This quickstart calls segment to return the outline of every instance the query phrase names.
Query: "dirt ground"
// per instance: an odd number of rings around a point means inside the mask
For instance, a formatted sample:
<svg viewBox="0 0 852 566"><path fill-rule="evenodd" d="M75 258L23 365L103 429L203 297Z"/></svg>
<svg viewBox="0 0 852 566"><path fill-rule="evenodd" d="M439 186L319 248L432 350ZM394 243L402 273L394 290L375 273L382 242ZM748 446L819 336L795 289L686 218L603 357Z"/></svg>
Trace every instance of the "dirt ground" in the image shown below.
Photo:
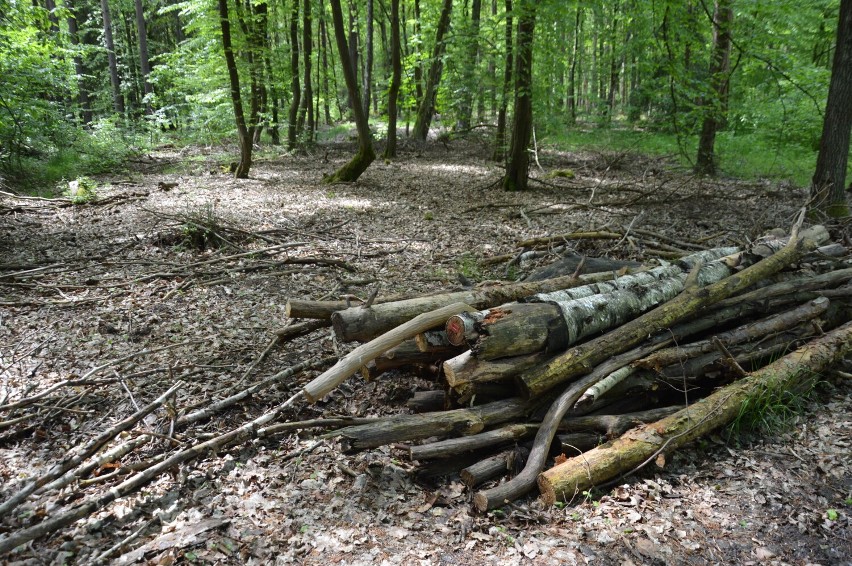
<svg viewBox="0 0 852 566"><path fill-rule="evenodd" d="M325 328L277 346L261 359L275 332L289 323L284 311L287 298L326 299L382 293L420 293L458 287L460 278L474 282L517 276L556 257L488 264L481 260L519 252L516 243L526 238L597 229L631 230L627 239L571 241L576 253L649 261L674 240L710 245L743 245L774 227L789 228L807 196L804 190L777 182L699 179L661 159L631 154L541 151L529 192L512 195L497 188L501 168L489 161L486 141L475 139L404 150L395 161L377 160L356 184L328 186L321 179L351 156L348 144L322 146L306 155L263 153L246 180L232 180L223 148L162 148L99 180L98 203L69 206L66 202L0 197L0 499L4 500L59 460L181 381L175 397L106 447L139 438L137 449L56 491L34 496L0 520L0 538L38 524L99 496L164 455L238 427L286 399L320 371L317 367L262 389L243 402L185 428L174 426L175 419L295 365L345 353L352 345L336 343ZM345 455L335 440L310 431L288 432L206 452L77 521L1 556L0 561L30 564L152 563L315 564L852 564L852 382L828 373L800 414L779 432L732 436L726 430L670 457L664 469L649 467L613 489L586 494L567 505L547 509L532 496L488 515L475 513L459 477L423 478L398 446ZM355 377L315 406L300 404L284 416L287 421L336 416L363 417L407 411L403 403L415 391L434 387L421 377L395 372L368 383ZM25 408L14 403L64 383Z"/></svg>

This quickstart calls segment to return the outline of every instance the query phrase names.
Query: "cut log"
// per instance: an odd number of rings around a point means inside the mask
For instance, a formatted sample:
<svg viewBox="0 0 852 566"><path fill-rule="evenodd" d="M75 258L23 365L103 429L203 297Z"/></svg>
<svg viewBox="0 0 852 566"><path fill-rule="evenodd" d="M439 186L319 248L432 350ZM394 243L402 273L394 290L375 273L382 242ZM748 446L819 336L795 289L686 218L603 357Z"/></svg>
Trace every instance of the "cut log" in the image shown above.
<svg viewBox="0 0 852 566"><path fill-rule="evenodd" d="M450 344L446 331L442 330L424 332L419 334L414 338L417 346L421 352L440 352L451 351L458 352L458 345Z"/></svg>
<svg viewBox="0 0 852 566"><path fill-rule="evenodd" d="M518 398L512 398L486 404L477 407L413 415L399 415L387 418L368 425L347 427L328 433L328 437L340 437L346 451L374 448L382 445L428 438L433 436L442 437L453 435L467 435L479 433L487 427L515 420L526 414L531 406L528 401Z"/></svg>
<svg viewBox="0 0 852 566"><path fill-rule="evenodd" d="M537 481L545 504L571 499L585 490L629 473L663 453L669 453L715 429L728 424L740 414L745 404L759 396L794 388L804 381L810 380L828 367L852 353L852 323L847 323L741 380L718 390L706 398L664 419L645 427L631 431L609 444L584 453L581 458L573 458L542 473Z"/></svg>
<svg viewBox="0 0 852 566"><path fill-rule="evenodd" d="M361 299L352 298L348 300L330 301L321 301L292 299L288 299L285 308L285 314L290 318L296 318L330 320L332 313L349 308L359 308L362 303ZM403 295L398 294L394 295L376 296L373 300L373 304L380 304L390 302L405 300L411 298L411 294Z"/></svg>
<svg viewBox="0 0 852 566"><path fill-rule="evenodd" d="M606 441L605 437L599 434L586 432L576 432L576 433L557 434L558 448L561 454L568 456L573 456L581 454L601 444Z"/></svg>
<svg viewBox="0 0 852 566"><path fill-rule="evenodd" d="M470 490L483 482L505 475L508 471L508 461L511 456L511 452L508 451L492 456L465 468L461 470L459 474L462 481Z"/></svg>
<svg viewBox="0 0 852 566"><path fill-rule="evenodd" d="M582 263L581 274L608 272L612 273L627 269L637 269L641 267L641 263L630 261L602 258L586 257L575 254L564 256L547 266L534 271L523 280L528 282L538 281L575 273Z"/></svg>
<svg viewBox="0 0 852 566"><path fill-rule="evenodd" d="M439 458L447 458L473 451L503 445L533 435L537 427L536 425L520 424L514 424L498 429L460 438L454 438L422 445L409 447L410 460L423 460Z"/></svg>
<svg viewBox="0 0 852 566"><path fill-rule="evenodd" d="M346 379L355 373L367 362L374 359L389 349L396 346L405 340L413 337L417 334L445 324L448 317L472 309L468 305L461 303L455 303L434 311L422 314L392 330L372 341L358 347L342 358L331 368L306 385L303 389L303 394L308 401L313 403L330 392Z"/></svg>
<svg viewBox="0 0 852 566"><path fill-rule="evenodd" d="M833 271L822 274L797 277L775 284L759 288L719 302L715 308L723 308L737 303L763 301L789 294L820 290L837 286L847 282L852 278L852 267Z"/></svg>
<svg viewBox="0 0 852 566"><path fill-rule="evenodd" d="M443 364L444 375L449 386L455 388L467 383L499 382L509 380L534 367L546 361L550 356L543 352L527 355L488 361L475 358L469 350L459 355L447 360Z"/></svg>
<svg viewBox="0 0 852 566"><path fill-rule="evenodd" d="M515 245L519 248L531 248L547 246L557 243L562 243L572 240L597 239L620 239L623 234L602 230L600 231L573 232L554 236L533 238L521 241Z"/></svg>
<svg viewBox="0 0 852 566"><path fill-rule="evenodd" d="M540 293L526 299L527 306L512 303L477 313L465 313L452 317L447 324L447 332L452 343L459 343L463 335L475 356L486 360L531 353L543 350L552 352L561 350L585 337L616 325L673 297L682 290L686 277L685 271L694 268L697 264L722 258L735 252L737 248L719 248L689 255L676 264L654 268L647 271L621 277L615 280L547 293ZM729 275L729 269L722 261L705 265L698 274L699 282L705 284Z"/></svg>
<svg viewBox="0 0 852 566"><path fill-rule="evenodd" d="M480 310L509 302L538 293L573 287L612 278L608 272L577 277L567 276L544 281L498 285L401 301L376 304L367 309L355 307L335 312L332 316L332 323L337 338L342 341L367 341L403 323L420 314L457 302L463 302Z"/></svg>
<svg viewBox="0 0 852 566"><path fill-rule="evenodd" d="M419 413L442 410L446 408L446 392L442 390L433 390L431 391L421 391L417 392L406 402L406 406L414 412Z"/></svg>
<svg viewBox="0 0 852 566"><path fill-rule="evenodd" d="M428 352L423 352L414 339L407 340L385 352L376 358L363 365L361 369L362 376L369 381L390 370L412 366L429 366L441 363L462 353L462 349L458 347L453 347L442 349L437 348Z"/></svg>

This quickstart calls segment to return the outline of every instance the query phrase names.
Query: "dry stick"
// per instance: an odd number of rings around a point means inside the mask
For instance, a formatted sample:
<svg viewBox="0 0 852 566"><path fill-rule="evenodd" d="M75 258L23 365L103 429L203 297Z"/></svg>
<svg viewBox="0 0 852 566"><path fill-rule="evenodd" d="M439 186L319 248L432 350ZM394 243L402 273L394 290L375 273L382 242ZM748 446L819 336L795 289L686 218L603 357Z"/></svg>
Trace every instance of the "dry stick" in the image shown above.
<svg viewBox="0 0 852 566"><path fill-rule="evenodd" d="M549 504L609 480L640 469L664 451L676 449L714 429L729 423L740 414L746 401L762 391L786 390L811 377L852 353L852 322L846 324L803 346L794 352L693 404L662 420L629 432L611 444L583 454L583 461L574 458L541 474L538 479L544 502Z"/></svg>
<svg viewBox="0 0 852 566"><path fill-rule="evenodd" d="M335 360L333 356L310 361L306 361L291 367L252 385L251 386L199 410L180 417L175 423L176 427L182 428L188 425L210 417L219 412L247 398L260 390L306 370L329 364Z"/></svg>
<svg viewBox="0 0 852 566"><path fill-rule="evenodd" d="M538 428L538 424L512 424L505 427L482 433L458 438L453 438L417 446L410 446L409 455L412 460L422 460L455 456L468 452L480 449L515 441L530 435Z"/></svg>
<svg viewBox="0 0 852 566"><path fill-rule="evenodd" d="M705 287L686 290L674 299L604 335L566 352L534 374L546 378L534 388L526 380L527 390L534 394L540 393L559 383L588 372L590 368L621 350L642 342L649 334L660 330L693 314L696 309L712 304L740 292L754 283L780 270L800 257L804 250L814 246L813 242L798 238L798 229L794 228L790 241L783 249L737 274ZM479 492L473 498L475 507L481 511L489 510L522 496L532 489L540 472L544 469L545 461L559 422L587 389L605 376L593 373L570 386L550 407L536 436L530 456L523 471L511 480L492 489ZM804 217L802 213L797 228Z"/></svg>
<svg viewBox="0 0 852 566"><path fill-rule="evenodd" d="M164 404L167 399L184 384L180 380L155 400L135 413L119 422L93 439L86 445L76 450L72 450L60 461L44 474L31 482L0 505L0 516L8 514L38 488L59 477L79 465L87 458L93 455L108 442L122 432L128 430L134 426L146 416Z"/></svg>
<svg viewBox="0 0 852 566"><path fill-rule="evenodd" d="M10 551L22 544L48 535L104 507L115 500L129 495L161 474L176 466L214 449L218 449L253 437L257 429L276 419L302 396L301 390L283 403L257 418L223 434L175 453L164 461L127 479L101 496L92 498L66 512L54 516L32 527L14 532L0 539L0 555Z"/></svg>
<svg viewBox="0 0 852 566"><path fill-rule="evenodd" d="M414 336L421 332L443 325L449 317L462 312L473 311L473 308L463 303L454 303L442 308L422 314L371 341L356 348L337 362L334 366L306 385L303 389L304 395L309 402L313 403L330 392L348 378L357 372L367 362L374 359L389 349Z"/></svg>
<svg viewBox="0 0 852 566"><path fill-rule="evenodd" d="M63 475L35 491L36 495L54 490L62 489L71 483L77 478L81 478L104 465L124 456L151 439L150 435L144 434L136 438L121 444L101 454L101 455L85 464L74 469L70 470Z"/></svg>
<svg viewBox="0 0 852 566"><path fill-rule="evenodd" d="M189 340L183 342L166 346L138 351L123 357L116 359L94 368L81 377L67 380L60 382L36 395L32 397L27 398L5 405L0 406L0 411L14 409L33 404L59 389L87 379L93 375L105 369L122 362L138 357L172 349L187 345L205 342L207 340Z"/></svg>
<svg viewBox="0 0 852 566"><path fill-rule="evenodd" d="M370 424L379 421L381 418L373 417L333 417L327 418L312 419L303 421L281 423L258 429L256 433L258 438L263 438L279 433L312 428L323 428L353 426L359 425Z"/></svg>

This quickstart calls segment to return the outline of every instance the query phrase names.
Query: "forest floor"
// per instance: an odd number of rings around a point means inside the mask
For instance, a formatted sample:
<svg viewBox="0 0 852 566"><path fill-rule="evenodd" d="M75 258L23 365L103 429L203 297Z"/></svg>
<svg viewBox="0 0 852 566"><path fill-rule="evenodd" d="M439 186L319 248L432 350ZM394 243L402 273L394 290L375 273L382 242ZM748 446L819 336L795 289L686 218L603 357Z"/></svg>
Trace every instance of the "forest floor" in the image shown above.
<svg viewBox="0 0 852 566"><path fill-rule="evenodd" d="M306 371L198 424L172 430L172 418L299 363L339 354L352 346L333 342L326 328L280 345L255 364L286 320L286 299L365 296L377 285L383 293L420 293L457 287L459 274L475 282L515 275L555 259L546 257L508 269L505 262L487 266L481 260L517 252L516 243L526 238L605 228L647 230L621 240L586 240L571 243L577 253L650 261L653 233L709 246L743 244L775 227L789 229L806 198L805 190L776 182L698 178L662 159L632 154L541 151L529 192L505 193L497 185L502 169L488 160L488 143L476 139L401 151L398 160L377 160L356 184L328 186L321 180L352 155L349 144L323 145L307 155L263 154L246 180L233 180L222 148L162 148L131 163L128 170L100 178L99 203L82 204L0 197L0 495L4 500L30 478L182 380L175 398L121 438L159 431L113 468L105 466L83 481L28 502L0 520L0 537L105 493L138 464L243 424L284 400L319 371ZM645 469L611 491L589 494L562 507L544 508L533 496L496 512L476 514L458 477L421 478L397 446L344 455L336 441L308 432L280 434L205 454L52 535L25 544L0 560L28 564L97 562L280 564L852 564L852 382L827 376L799 414L771 433L731 436L726 430L674 455L663 468ZM331 416L373 416L405 411L405 399L432 384L408 373L389 373L368 384L355 377L315 406L297 405L285 418L292 421ZM3 407L66 380L83 378L16 412ZM850 246L848 225L832 232ZM215 226L217 236L197 230L198 225ZM221 247L191 246L217 240Z"/></svg>

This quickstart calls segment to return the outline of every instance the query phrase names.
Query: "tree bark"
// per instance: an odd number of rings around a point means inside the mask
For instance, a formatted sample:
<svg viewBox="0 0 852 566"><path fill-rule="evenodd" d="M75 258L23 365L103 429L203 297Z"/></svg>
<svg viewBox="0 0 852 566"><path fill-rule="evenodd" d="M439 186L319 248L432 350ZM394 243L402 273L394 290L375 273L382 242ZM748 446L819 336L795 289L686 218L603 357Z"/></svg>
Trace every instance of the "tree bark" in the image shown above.
<svg viewBox="0 0 852 566"><path fill-rule="evenodd" d="M445 306L454 302L464 302L476 308L483 309L509 302L537 293L553 291L611 279L611 273L597 273L578 277L568 276L528 283L524 282L421 297L372 305L370 308L353 307L333 313L331 316L337 338L342 341L366 341L401 324L419 314Z"/></svg>
<svg viewBox="0 0 852 566"><path fill-rule="evenodd" d="M401 60L399 5L399 0L391 0L391 43L392 77L388 95L388 126L386 147L384 157L388 159L396 157L397 137L397 120L398 108L397 104L401 85L402 66Z"/></svg>
<svg viewBox="0 0 852 566"><path fill-rule="evenodd" d="M247 178L252 162L252 136L247 127L242 103L239 78L232 46L228 5L227 0L218 0L218 6L222 36L222 40L230 84L231 97L238 134L240 149L240 160L234 174L236 178Z"/></svg>
<svg viewBox="0 0 852 566"><path fill-rule="evenodd" d="M363 96L364 114L369 117L372 91L372 78L374 51L374 19L373 0L366 0L366 54L364 63L363 82L362 92Z"/></svg>
<svg viewBox="0 0 852 566"><path fill-rule="evenodd" d="M298 137L300 133L298 127L298 116L301 103L301 92L299 75L300 71L299 64L299 35L298 31L299 9L299 0L291 0L290 24L289 28L290 42L290 61L291 83L291 94L292 98L289 110L288 119L288 149L292 150L295 149L298 143Z"/></svg>
<svg viewBox="0 0 852 566"><path fill-rule="evenodd" d="M443 70L443 57L446 46L443 38L449 30L450 26L453 0L443 0L442 8L436 32L435 44L433 49L423 97L418 108L412 135L416 140L426 141L434 113L435 101Z"/></svg>
<svg viewBox="0 0 852 566"><path fill-rule="evenodd" d="M315 118L313 100L312 73L312 23L311 0L304 0L303 5L302 47L304 76L303 83L303 91L300 104L300 115L298 121L298 131L304 135L304 142L309 145L313 143L313 139L315 127Z"/></svg>
<svg viewBox="0 0 852 566"><path fill-rule="evenodd" d="M113 104L114 111L118 114L123 115L125 109L123 96L121 92L121 87L120 78L118 72L112 29L112 22L108 0L101 0L105 46L107 52L109 73L112 90Z"/></svg>
<svg viewBox="0 0 852 566"><path fill-rule="evenodd" d="M792 389L804 382L812 379L823 370L852 352L852 322L843 326L804 346L795 352L751 374L747 378L726 387L662 420L641 429L635 429L613 442L585 453L579 458L573 458L541 474L537 480L545 504L568 500L593 486L631 472L660 454L669 453L715 429L728 424L740 415L746 403L757 397Z"/></svg>
<svg viewBox="0 0 852 566"><path fill-rule="evenodd" d="M461 97L457 130L464 131L470 129L473 110L473 92L479 90L477 78L477 70L479 62L479 34L481 15L481 0L473 0L471 6L469 43L467 53L467 61L463 63L463 91Z"/></svg>
<svg viewBox="0 0 852 566"><path fill-rule="evenodd" d="M85 81L85 67L78 48L80 43L78 24L79 10L71 3L66 0L66 6L69 13L67 19L68 31L71 43L75 49L75 53L73 58L78 87L78 103L80 107L80 112L81 122L85 125L89 125L92 121L93 116L90 102L89 91Z"/></svg>
<svg viewBox="0 0 852 566"><path fill-rule="evenodd" d="M512 0L505 0L505 7L506 18L505 31L505 46L506 52L505 57L503 83L500 106L498 112L494 151L492 156L492 160L500 162L506 158L506 142L505 138L509 95L512 81L513 53L513 19L512 15L513 11L513 5Z"/></svg>
<svg viewBox="0 0 852 566"><path fill-rule="evenodd" d="M717 167L717 162L714 149L716 135L724 120L728 94L730 77L731 32L733 20L732 0L716 0L713 21L713 44L710 68L710 89L712 93L711 101L705 101L705 114L700 135L695 169L698 174L715 175Z"/></svg>
<svg viewBox="0 0 852 566"><path fill-rule="evenodd" d="M352 108L358 133L359 149L351 161L342 167L335 173L324 180L328 183L343 182L355 182L369 166L375 158L375 153L367 115L363 111L354 64L350 59L346 38L340 0L331 0L331 4L336 41L346 84L352 103Z"/></svg>
<svg viewBox="0 0 852 566"><path fill-rule="evenodd" d="M811 199L815 208L833 217L844 217L850 215L845 192L845 180L852 127L852 56L852 0L841 0L836 45L832 68L832 72L822 134L816 168L811 187Z"/></svg>
<svg viewBox="0 0 852 566"><path fill-rule="evenodd" d="M422 445L413 446L409 447L409 456L411 460L423 460L439 458L448 458L481 449L504 445L511 442L515 442L533 434L537 427L533 425L521 424L512 424L502 428L460 438L453 438Z"/></svg>
<svg viewBox="0 0 852 566"><path fill-rule="evenodd" d="M518 37L515 70L515 94L512 139L502 188L507 191L526 191L528 180L529 156L528 148L532 133L532 64L534 32L537 0L523 0L519 2L520 12L518 27Z"/></svg>
<svg viewBox="0 0 852 566"><path fill-rule="evenodd" d="M139 52L140 68L142 75L145 98L145 113L148 115L152 114L152 109L150 101L148 98L153 92L153 88L150 82L150 70L149 55L147 41L147 29L144 14L142 0L134 0L135 12L139 46Z"/></svg>

